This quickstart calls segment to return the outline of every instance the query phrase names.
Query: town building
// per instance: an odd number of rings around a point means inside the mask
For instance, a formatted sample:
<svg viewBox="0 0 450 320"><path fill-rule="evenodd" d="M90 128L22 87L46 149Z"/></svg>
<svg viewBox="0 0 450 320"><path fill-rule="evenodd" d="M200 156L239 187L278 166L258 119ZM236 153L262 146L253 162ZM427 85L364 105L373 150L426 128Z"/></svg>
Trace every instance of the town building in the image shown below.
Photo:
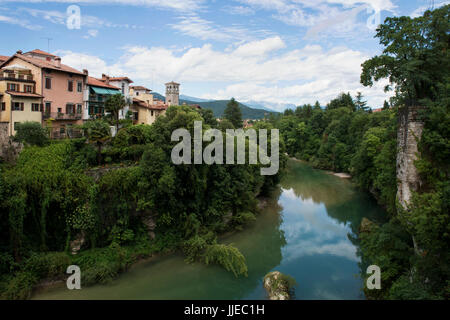
<svg viewBox="0 0 450 320"><path fill-rule="evenodd" d="M133 112L133 124L153 124L159 116L164 115L168 107L163 101L154 98L152 94L151 95L151 90L142 86L132 86L130 89L130 95L133 100L131 111Z"/></svg>
<svg viewBox="0 0 450 320"><path fill-rule="evenodd" d="M111 95L122 94L119 88L106 83L96 78L88 76L87 84L84 96L85 106L83 114L83 119L84 121L103 117L105 114L105 102ZM88 71L84 69L84 73L88 75Z"/></svg>
<svg viewBox="0 0 450 320"><path fill-rule="evenodd" d="M36 82L31 70L18 65L11 65L0 69L0 122L7 123L8 127L8 135L15 135L18 123L28 122L35 122L42 123L43 100L43 96L36 93Z"/></svg>
<svg viewBox="0 0 450 320"><path fill-rule="evenodd" d="M55 55L37 49L26 53L19 51L1 64L0 68L4 68L10 66L16 66L30 70L35 82L35 94L43 96L43 113L42 120L43 124L49 127L53 138L65 137L67 130L74 125L82 123L82 114L84 90L86 83L86 75L75 69L61 63L61 58Z"/></svg>
<svg viewBox="0 0 450 320"><path fill-rule="evenodd" d="M102 79L98 79L108 85L111 85L120 89L120 94L121 92L127 102L127 105L120 111L119 118L121 119L125 119L128 112L132 103L132 101L130 95L130 86L133 82L132 80L127 77L111 77L105 74L102 74Z"/></svg>
<svg viewBox="0 0 450 320"><path fill-rule="evenodd" d="M167 83L165 84L166 88L165 98L166 100L166 104L169 106L176 106L180 105L179 102L179 90L180 84L172 81L172 82Z"/></svg>

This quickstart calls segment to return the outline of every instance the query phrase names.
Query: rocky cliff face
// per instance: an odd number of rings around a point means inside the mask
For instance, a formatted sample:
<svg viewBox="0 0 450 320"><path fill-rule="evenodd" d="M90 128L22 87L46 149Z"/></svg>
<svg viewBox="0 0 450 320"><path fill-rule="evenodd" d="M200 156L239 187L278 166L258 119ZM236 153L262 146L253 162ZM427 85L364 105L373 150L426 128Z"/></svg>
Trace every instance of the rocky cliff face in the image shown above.
<svg viewBox="0 0 450 320"><path fill-rule="evenodd" d="M418 116L418 111L423 107L411 106L399 110L399 123L397 141L398 148L397 159L397 176L398 182L397 197L404 210L410 202L413 191L417 191L420 186L420 179L416 168L414 162L418 157L418 143L422 135L424 124L420 120Z"/></svg>

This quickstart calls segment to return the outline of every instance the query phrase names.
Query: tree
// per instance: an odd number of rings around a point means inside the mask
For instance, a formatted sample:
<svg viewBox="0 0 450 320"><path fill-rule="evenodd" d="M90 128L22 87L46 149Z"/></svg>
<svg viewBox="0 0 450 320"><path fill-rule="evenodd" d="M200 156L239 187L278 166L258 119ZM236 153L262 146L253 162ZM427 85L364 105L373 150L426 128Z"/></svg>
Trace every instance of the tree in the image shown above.
<svg viewBox="0 0 450 320"><path fill-rule="evenodd" d="M119 113L127 104L125 97L121 94L117 94L109 96L105 103L105 110L110 113L112 118L114 121L116 127L116 131L118 131L119 127Z"/></svg>
<svg viewBox="0 0 450 320"><path fill-rule="evenodd" d="M99 166L101 163L101 149L104 143L106 143L111 137L111 131L108 123L102 120L92 120L94 121L89 121L85 123L82 127L84 131L85 135L88 139L89 143L95 144L98 148L97 158Z"/></svg>
<svg viewBox="0 0 450 320"><path fill-rule="evenodd" d="M357 110L356 109L356 106L350 94L351 93L344 94L346 93L342 93L336 98L331 101L330 102L327 106L327 110L329 110L346 107L353 111Z"/></svg>
<svg viewBox="0 0 450 320"><path fill-rule="evenodd" d="M434 99L436 91L436 84L442 83L449 71L450 57L448 53L450 41L450 35L448 31L450 27L450 19L449 15L450 5L446 5L433 11L428 11L422 16L413 19L409 17L388 17L385 21L377 30L376 37L380 39L380 43L385 47L382 54L364 62L362 66L361 83L365 86L372 86L374 82L385 78L389 79L390 84L384 88L388 92L394 85L399 97L411 102L427 98Z"/></svg>
<svg viewBox="0 0 450 320"><path fill-rule="evenodd" d="M17 126L16 135L14 136L14 140L24 143L32 145L40 146L41 147L47 145L49 142L48 132L42 127L40 123L36 122L27 122L22 123L18 123Z"/></svg>
<svg viewBox="0 0 450 320"><path fill-rule="evenodd" d="M228 120L233 124L235 128L241 128L243 124L242 119L242 113L238 103L233 97L228 104L224 112L224 118Z"/></svg>
<svg viewBox="0 0 450 320"><path fill-rule="evenodd" d="M355 104L358 111L359 110L366 111L368 109L367 105L367 101L365 101L363 100L363 96L361 92L357 92Z"/></svg>
<svg viewBox="0 0 450 320"><path fill-rule="evenodd" d="M383 110L388 110L390 108L389 104L386 100L384 101Z"/></svg>

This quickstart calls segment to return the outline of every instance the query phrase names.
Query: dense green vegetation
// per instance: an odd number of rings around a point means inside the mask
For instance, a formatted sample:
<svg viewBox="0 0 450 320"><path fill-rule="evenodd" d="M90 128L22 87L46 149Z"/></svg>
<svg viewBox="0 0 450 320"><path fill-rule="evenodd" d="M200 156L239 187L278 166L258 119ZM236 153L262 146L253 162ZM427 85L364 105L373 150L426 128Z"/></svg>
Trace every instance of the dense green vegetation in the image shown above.
<svg viewBox="0 0 450 320"><path fill-rule="evenodd" d="M42 147L28 146L23 150L15 164L3 163L0 168L0 291L4 299L28 298L33 286L43 279L64 277L67 265L76 264L81 268L83 285L109 281L139 258L150 256L155 253L180 249L185 252L188 262L196 260L221 265L237 276L247 274L245 258L233 245L219 244L216 235L239 227L252 220L257 212L257 196L268 192L278 182L279 176L260 176L260 165L174 165L170 157L172 149L177 142L171 142L171 134L177 128L187 128L193 135L193 123L197 120L203 121L204 130L216 124L210 112L185 106L171 108L151 126L139 125L121 129L113 139L110 135L108 124L100 120L92 121L83 126L85 138L59 141ZM81 243L81 250L75 255L71 255L74 241Z"/></svg>
<svg viewBox="0 0 450 320"><path fill-rule="evenodd" d="M382 54L363 63L362 84L371 86L377 80L388 78L391 84L385 90L396 89L396 95L391 101L391 109L386 101L382 112L372 113L368 111L360 93L354 100L349 94L343 94L329 103L324 111L317 102L315 106L306 105L293 110L288 110L281 116L271 116L269 121L281 130L289 155L309 161L319 168L351 173L355 182L364 189L369 190L386 209L389 215L388 222L380 225L372 223L369 229L360 233L362 266L366 266L370 263L378 265L382 271L382 290L364 290L367 297L373 299L448 299L450 295L450 224L449 139L450 117L449 109L450 75L449 53L450 5L432 11L428 11L421 17L413 19L409 17L388 18L379 28L376 35L385 49ZM420 115L425 124L423 134L419 143L420 157L415 164L421 176L421 189L414 193L412 201L406 210L396 201L397 187L396 170L398 113L412 105L425 106Z"/></svg>

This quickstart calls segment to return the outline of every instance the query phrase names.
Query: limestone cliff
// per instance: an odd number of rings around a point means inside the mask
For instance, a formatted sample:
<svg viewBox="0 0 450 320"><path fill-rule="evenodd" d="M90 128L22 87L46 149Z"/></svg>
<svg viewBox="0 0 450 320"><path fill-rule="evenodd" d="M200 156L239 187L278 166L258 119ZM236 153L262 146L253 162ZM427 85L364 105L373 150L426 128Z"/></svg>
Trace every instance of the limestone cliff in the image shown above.
<svg viewBox="0 0 450 320"><path fill-rule="evenodd" d="M397 143L398 149L396 165L397 165L397 198L402 207L406 209L410 201L413 191L417 191L420 186L420 178L414 163L418 156L418 143L422 135L424 124L420 120L418 116L418 111L423 107L411 106L400 109L398 117L399 124L397 136Z"/></svg>

